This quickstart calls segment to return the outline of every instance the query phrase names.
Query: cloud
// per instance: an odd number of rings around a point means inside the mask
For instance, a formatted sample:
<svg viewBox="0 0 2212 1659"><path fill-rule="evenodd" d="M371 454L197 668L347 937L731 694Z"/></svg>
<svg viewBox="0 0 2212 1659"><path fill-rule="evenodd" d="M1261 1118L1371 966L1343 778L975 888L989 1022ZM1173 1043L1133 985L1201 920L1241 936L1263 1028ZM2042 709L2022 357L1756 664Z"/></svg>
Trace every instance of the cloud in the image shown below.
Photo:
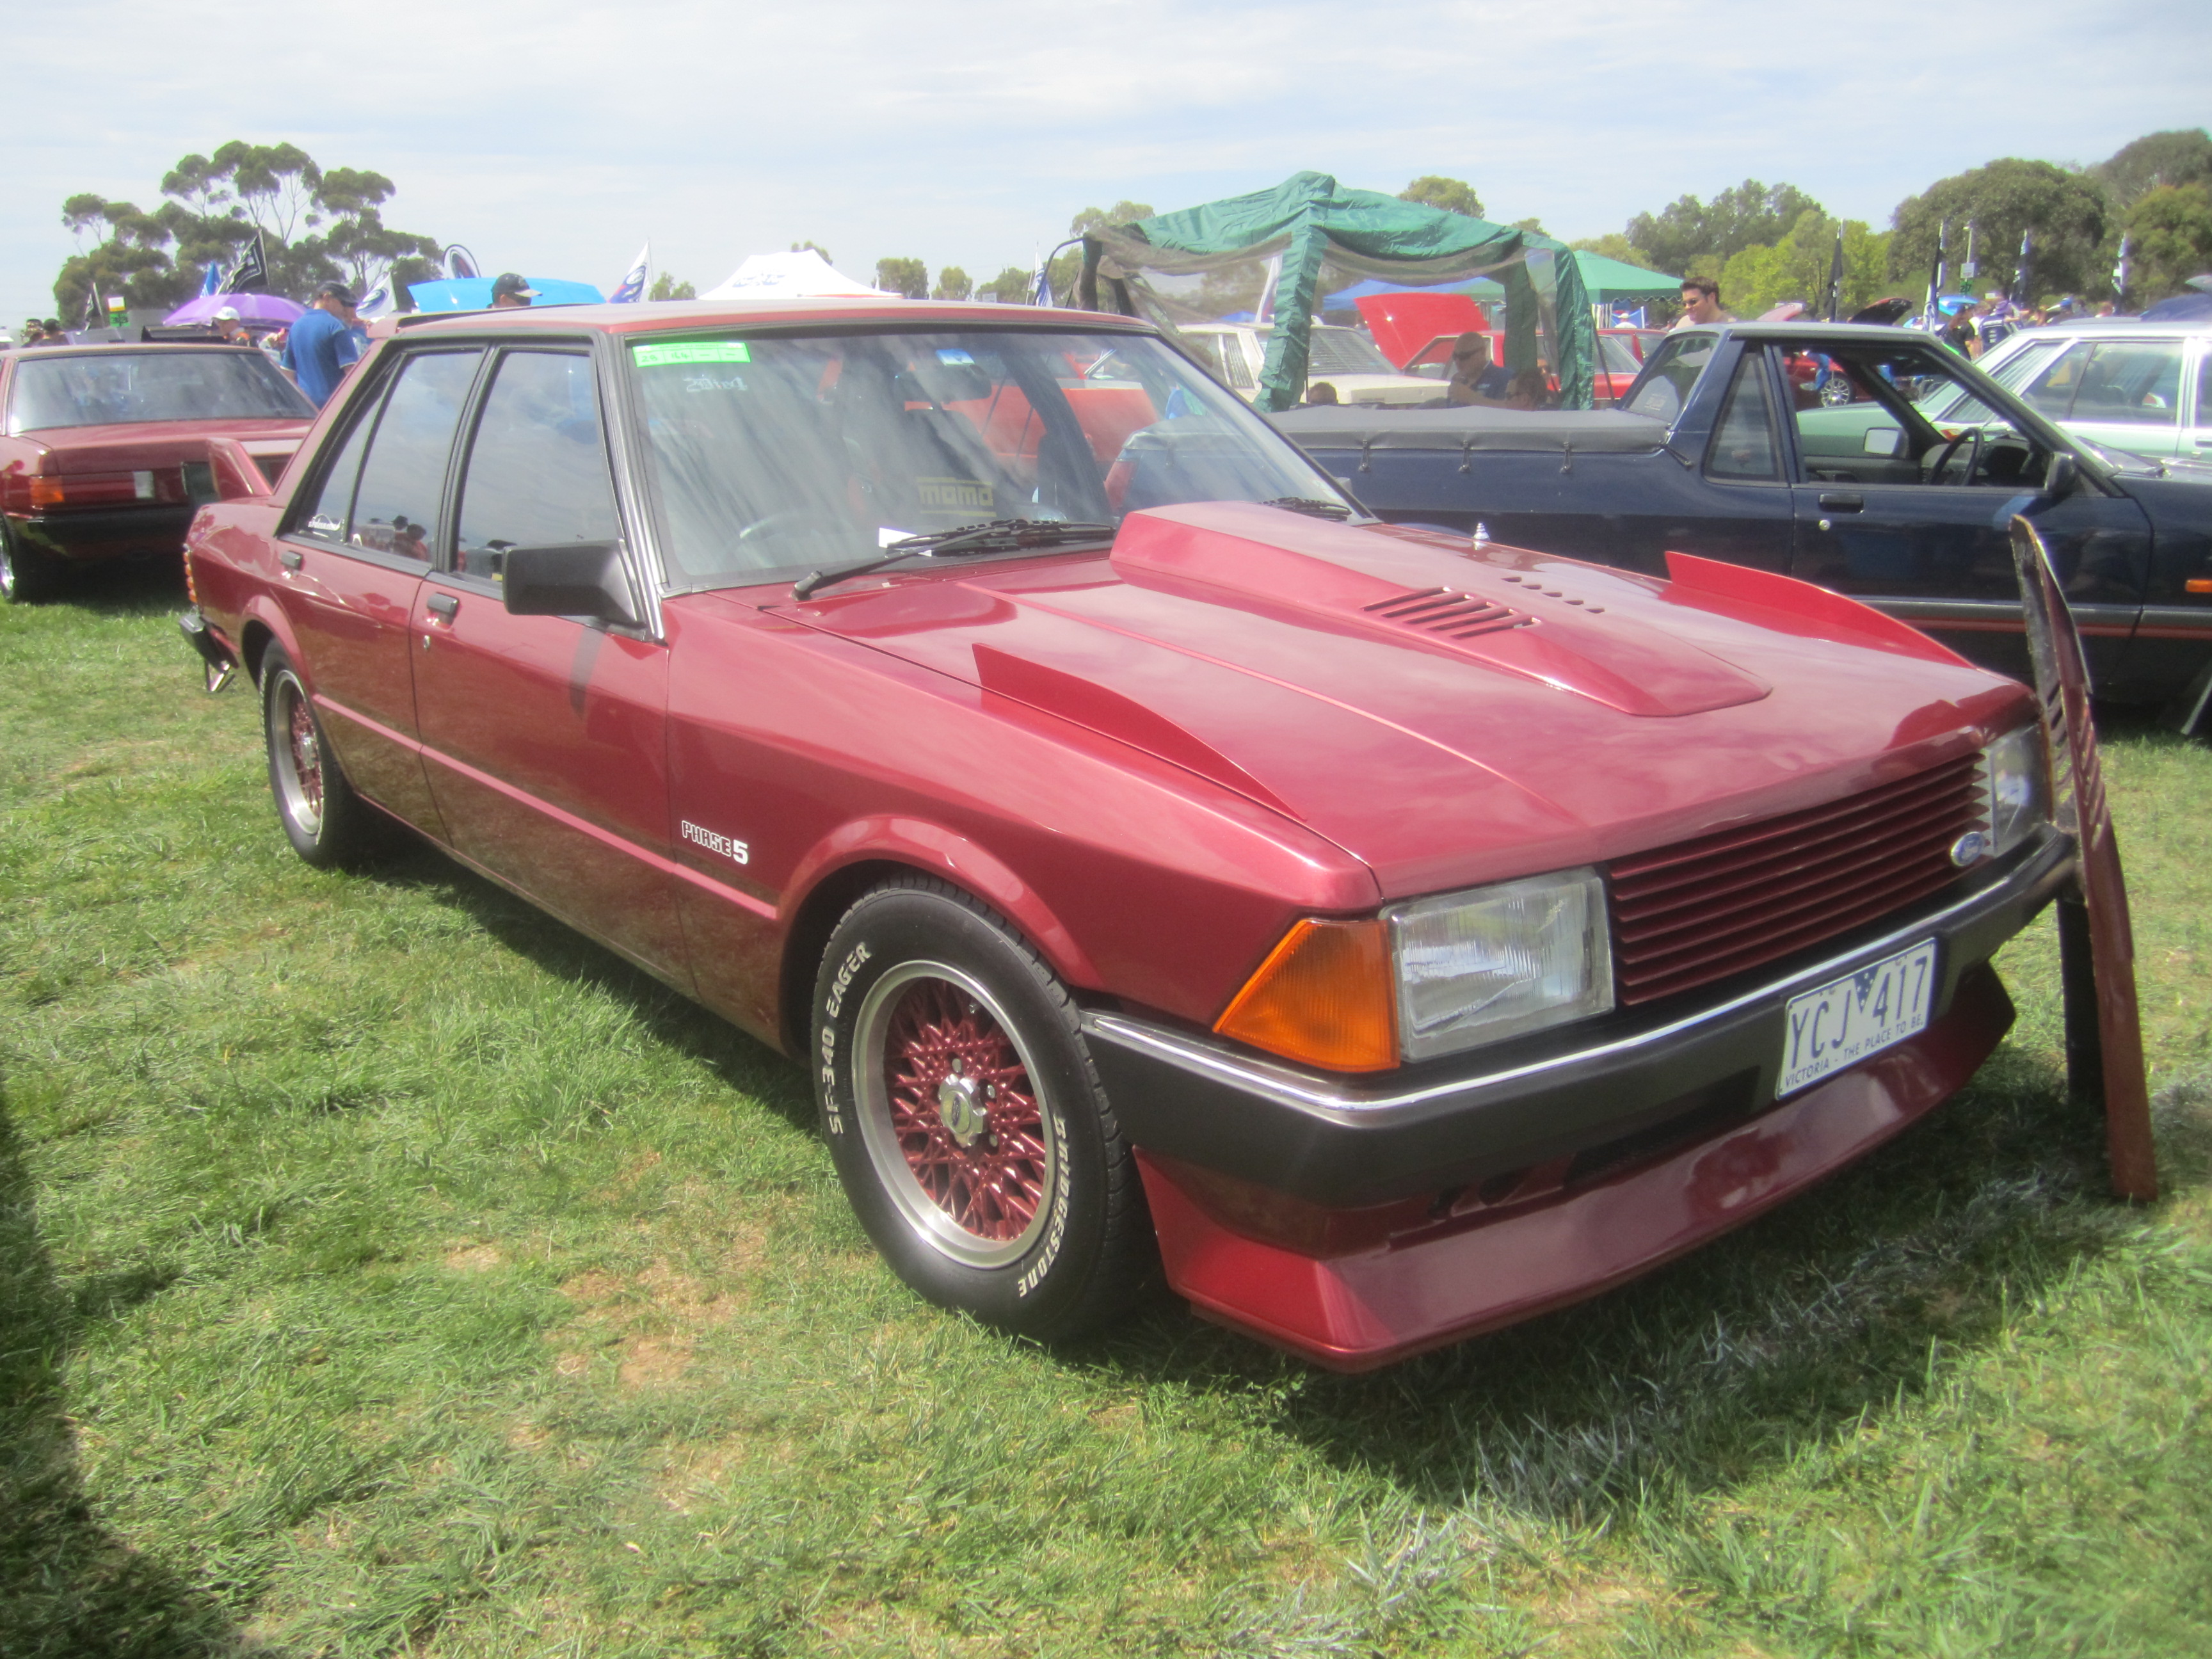
<svg viewBox="0 0 2212 1659"><path fill-rule="evenodd" d="M1640 8L1409 0L1393 4L1116 0L1060 9L998 0L930 9L878 0L771 6L686 0L513 8L394 0L337 26L310 11L270 40L209 27L180 34L173 9L143 0L94 0L24 19L11 37L11 126L10 188L0 207L0 293L38 309L70 241L58 222L62 198L82 189L150 204L174 160L234 138L295 141L325 164L375 167L400 185L389 222L468 244L493 265L611 283L647 234L659 265L708 285L749 253L811 237L863 276L884 253L963 264L975 276L1031 260L1079 208L1133 198L1165 210L1267 185L1305 167L1386 190L1430 171L1470 179L1497 217L1537 216L1560 234L1595 234L1686 191L1705 195L1750 175L1800 185L1835 210L1875 222L1935 179L2006 153L2089 162L2145 131L2199 122L2212 13L2194 0L2133 0L2084 25L2070 3L2019 0L2004 25L1935 50L1922 8L1877 1L1816 30L1747 0L1653 0Z"/></svg>

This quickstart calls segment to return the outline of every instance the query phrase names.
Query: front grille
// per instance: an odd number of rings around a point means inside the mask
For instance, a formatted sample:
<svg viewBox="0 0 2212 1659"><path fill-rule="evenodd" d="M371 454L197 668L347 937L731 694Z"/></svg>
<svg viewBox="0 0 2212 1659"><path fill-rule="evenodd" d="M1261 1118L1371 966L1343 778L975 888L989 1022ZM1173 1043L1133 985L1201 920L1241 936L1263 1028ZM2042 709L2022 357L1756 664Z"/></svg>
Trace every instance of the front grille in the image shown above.
<svg viewBox="0 0 2212 1659"><path fill-rule="evenodd" d="M1942 888L1960 877L1949 848L1967 830L1986 826L1979 757L1969 757L1826 805L1618 860L1610 866L1616 991L1623 1005L1650 1001L1774 961L1892 913Z"/></svg>

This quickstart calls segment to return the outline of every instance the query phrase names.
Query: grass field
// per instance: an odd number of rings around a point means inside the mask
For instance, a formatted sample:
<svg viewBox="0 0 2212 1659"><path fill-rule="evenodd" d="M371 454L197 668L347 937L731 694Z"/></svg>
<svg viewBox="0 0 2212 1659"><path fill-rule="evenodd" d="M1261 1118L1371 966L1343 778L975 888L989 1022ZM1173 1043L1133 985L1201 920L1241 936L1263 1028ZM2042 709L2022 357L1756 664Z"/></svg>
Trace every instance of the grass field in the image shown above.
<svg viewBox="0 0 2212 1659"><path fill-rule="evenodd" d="M2212 751L2138 726L2109 741L2106 767L2129 862L2167 1198L2134 1212L2104 1197L2100 1126L2063 1099L2053 937L2047 919L2002 958L2021 1024L1970 1091L1872 1162L1697 1257L1587 1306L1360 1380L1319 1375L1160 1303L1105 1340L1057 1351L1006 1340L919 1304L877 1265L833 1180L800 1071L428 849L364 876L319 875L295 860L273 821L250 693L206 698L170 620L180 597L147 580L0 617L0 1656L374 1654L2189 1655L2212 1650Z"/></svg>

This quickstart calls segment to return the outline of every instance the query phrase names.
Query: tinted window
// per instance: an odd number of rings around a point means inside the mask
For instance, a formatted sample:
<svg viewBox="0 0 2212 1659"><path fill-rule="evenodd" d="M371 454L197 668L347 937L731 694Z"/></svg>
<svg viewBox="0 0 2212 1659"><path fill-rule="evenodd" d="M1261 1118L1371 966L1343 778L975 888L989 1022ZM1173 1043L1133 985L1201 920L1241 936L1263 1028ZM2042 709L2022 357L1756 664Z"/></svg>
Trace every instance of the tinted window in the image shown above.
<svg viewBox="0 0 2212 1659"><path fill-rule="evenodd" d="M196 346L161 352L107 350L49 356L26 356L17 365L8 425L9 433L128 422L161 422L208 418L310 418L316 410L258 352Z"/></svg>
<svg viewBox="0 0 2212 1659"><path fill-rule="evenodd" d="M1698 378L1711 361L1717 337L1699 332L1668 337L1647 362L1644 379L1626 406L1631 412L1653 416L1670 424L1678 417Z"/></svg>
<svg viewBox="0 0 2212 1659"><path fill-rule="evenodd" d="M461 407L477 368L479 351L414 355L402 368L373 434L354 502L348 538L350 545L427 561L441 507L445 472Z"/></svg>
<svg viewBox="0 0 2212 1659"><path fill-rule="evenodd" d="M1744 354L1734 379L1722 417L1707 456L1706 471L1713 477L1733 480L1773 481L1779 477L1776 435L1762 354L1752 349Z"/></svg>
<svg viewBox="0 0 2212 1659"><path fill-rule="evenodd" d="M2040 368L2019 392L2023 400L2051 420L2063 420L2069 416L2084 369L2094 347L2088 341L2075 341L2062 356Z"/></svg>
<svg viewBox="0 0 2212 1659"><path fill-rule="evenodd" d="M457 532L456 564L471 574L498 574L498 554L509 547L616 540L619 531L588 356L512 351L501 358L471 442Z"/></svg>
<svg viewBox="0 0 2212 1659"><path fill-rule="evenodd" d="M372 398L356 417L314 494L296 521L293 532L340 545L345 542L345 526L368 440L375 424L376 400Z"/></svg>

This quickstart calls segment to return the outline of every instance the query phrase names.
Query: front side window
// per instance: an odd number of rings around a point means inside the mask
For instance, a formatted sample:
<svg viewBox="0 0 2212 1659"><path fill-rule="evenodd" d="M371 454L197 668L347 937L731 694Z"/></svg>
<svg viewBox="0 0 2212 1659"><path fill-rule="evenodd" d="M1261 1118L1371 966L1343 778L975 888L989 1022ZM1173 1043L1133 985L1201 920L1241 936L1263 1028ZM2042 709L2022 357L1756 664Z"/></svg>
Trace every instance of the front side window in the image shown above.
<svg viewBox="0 0 2212 1659"><path fill-rule="evenodd" d="M461 410L477 372L482 352L474 350L415 354L402 365L372 435L355 495L347 538L349 546L428 562L442 507L446 471Z"/></svg>
<svg viewBox="0 0 2212 1659"><path fill-rule="evenodd" d="M1004 520L1115 526L1127 511L1194 501L1316 498L1349 512L1330 482L1231 393L1160 341L1132 334L981 331L631 341L629 356L644 421L647 470L661 518L670 582L680 587L722 585L861 562L904 538Z"/></svg>
<svg viewBox="0 0 2212 1659"><path fill-rule="evenodd" d="M1919 343L1905 346L1821 343L1820 347L1859 394L1849 404L1800 408L1795 414L1800 453L1808 482L1997 486L2015 489L2041 477L2049 452L2010 415L1989 403L1966 379L1955 356Z"/></svg>
<svg viewBox="0 0 2212 1659"><path fill-rule="evenodd" d="M291 533L340 546L346 544L346 527L364 453L376 422L378 398L371 397L358 408L343 440L310 498L304 501Z"/></svg>
<svg viewBox="0 0 2212 1659"><path fill-rule="evenodd" d="M498 578L505 550L512 547L616 541L619 530L590 360L585 354L517 350L501 356L471 441L459 507L455 546L455 567L465 573Z"/></svg>
<svg viewBox="0 0 2212 1659"><path fill-rule="evenodd" d="M9 434L115 423L212 419L309 419L316 410L260 353L193 345L164 351L98 350L48 356L25 353L17 362L7 421Z"/></svg>

